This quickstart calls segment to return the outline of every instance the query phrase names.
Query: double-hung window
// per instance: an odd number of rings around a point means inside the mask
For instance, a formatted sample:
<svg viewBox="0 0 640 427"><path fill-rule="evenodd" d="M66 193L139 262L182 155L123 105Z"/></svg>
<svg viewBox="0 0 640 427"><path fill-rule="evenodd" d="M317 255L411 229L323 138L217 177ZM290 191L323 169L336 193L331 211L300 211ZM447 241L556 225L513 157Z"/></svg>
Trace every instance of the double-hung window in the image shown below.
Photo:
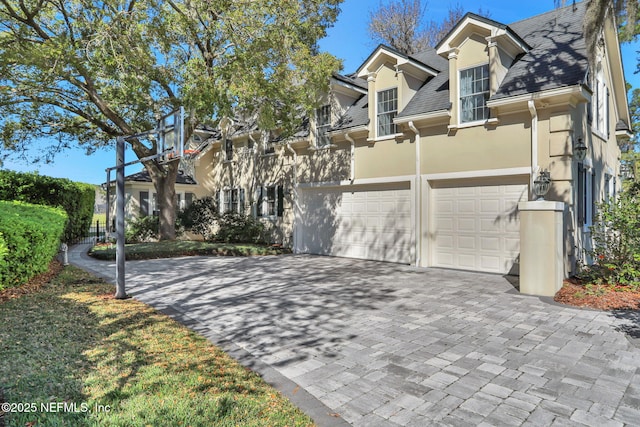
<svg viewBox="0 0 640 427"><path fill-rule="evenodd" d="M489 97L489 68L487 64L467 69L460 71L460 123L467 123L489 119L489 110L486 104Z"/></svg>
<svg viewBox="0 0 640 427"><path fill-rule="evenodd" d="M331 115L331 110L330 105L326 105L316 110L316 143L318 147L324 147L330 144L330 140L328 135L328 131L330 127Z"/></svg>
<svg viewBox="0 0 640 427"><path fill-rule="evenodd" d="M282 217L284 209L284 192L283 187L278 185L279 186L272 186L260 187L258 190L257 215L259 217Z"/></svg>
<svg viewBox="0 0 640 427"><path fill-rule="evenodd" d="M384 90L377 93L377 136L380 137L392 135L396 134L396 126L393 121L397 114L398 110L398 95L397 88L392 88L390 89Z"/></svg>
<svg viewBox="0 0 640 427"><path fill-rule="evenodd" d="M222 213L237 213L244 214L244 190L237 188L230 188L222 191Z"/></svg>

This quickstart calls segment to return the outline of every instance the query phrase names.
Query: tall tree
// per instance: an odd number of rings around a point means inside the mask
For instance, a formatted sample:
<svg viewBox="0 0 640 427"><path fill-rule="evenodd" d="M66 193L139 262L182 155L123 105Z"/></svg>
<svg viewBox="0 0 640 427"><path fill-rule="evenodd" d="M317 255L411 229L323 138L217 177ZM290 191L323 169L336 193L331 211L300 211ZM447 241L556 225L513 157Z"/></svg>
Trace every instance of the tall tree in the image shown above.
<svg viewBox="0 0 640 427"><path fill-rule="evenodd" d="M427 3L420 0L393 0L385 2L381 1L377 8L369 13L368 31L371 38L375 41L389 46L405 54L414 54L436 45L460 20L465 14L464 9L458 4L450 5L446 17L441 21L427 20ZM479 8L478 15L488 17L489 13Z"/></svg>
<svg viewBox="0 0 640 427"><path fill-rule="evenodd" d="M327 91L330 74L341 66L332 55L318 52L317 42L336 19L342 0L283 0L266 2L245 0L0 0L0 135L4 152L16 152L35 141L55 137L57 147L77 144L92 149L109 145L117 136L134 134L154 128L156 117L182 106L186 107L190 133L199 123L215 126L222 117L231 117L239 110L256 118L264 128L281 127L286 133L297 126L301 108L311 112L321 92ZM162 163L153 160L144 162L156 189L160 211L160 238L175 238L175 181L179 162ZM156 142L133 139L129 142L139 159L156 153Z"/></svg>

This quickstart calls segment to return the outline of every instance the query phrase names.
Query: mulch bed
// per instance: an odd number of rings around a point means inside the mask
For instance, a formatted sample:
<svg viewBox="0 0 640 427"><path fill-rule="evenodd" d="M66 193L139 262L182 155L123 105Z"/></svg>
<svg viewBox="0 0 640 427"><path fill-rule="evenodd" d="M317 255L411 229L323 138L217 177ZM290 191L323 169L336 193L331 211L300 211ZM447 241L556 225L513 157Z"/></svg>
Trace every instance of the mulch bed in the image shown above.
<svg viewBox="0 0 640 427"><path fill-rule="evenodd" d="M18 287L12 287L0 291L0 302L2 302L19 297L26 294L30 294L38 291L43 286L59 274L63 267L63 266L59 261L55 260L51 262L47 271L35 276L25 284Z"/></svg>
<svg viewBox="0 0 640 427"><path fill-rule="evenodd" d="M629 287L616 285L590 285L588 288L577 279L573 278L564 281L564 285L555 295L554 300L560 303L574 306L591 308L601 310L640 310L640 291L632 291Z"/></svg>

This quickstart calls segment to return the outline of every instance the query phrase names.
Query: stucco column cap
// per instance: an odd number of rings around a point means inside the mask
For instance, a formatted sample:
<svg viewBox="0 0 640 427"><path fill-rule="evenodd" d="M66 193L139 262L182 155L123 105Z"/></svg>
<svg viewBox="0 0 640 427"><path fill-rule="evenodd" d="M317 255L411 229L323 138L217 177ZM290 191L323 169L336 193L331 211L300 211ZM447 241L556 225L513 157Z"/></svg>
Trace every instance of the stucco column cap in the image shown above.
<svg viewBox="0 0 640 427"><path fill-rule="evenodd" d="M564 211L565 203L561 202L553 201L539 200L541 201L527 201L518 203L518 209L521 211Z"/></svg>

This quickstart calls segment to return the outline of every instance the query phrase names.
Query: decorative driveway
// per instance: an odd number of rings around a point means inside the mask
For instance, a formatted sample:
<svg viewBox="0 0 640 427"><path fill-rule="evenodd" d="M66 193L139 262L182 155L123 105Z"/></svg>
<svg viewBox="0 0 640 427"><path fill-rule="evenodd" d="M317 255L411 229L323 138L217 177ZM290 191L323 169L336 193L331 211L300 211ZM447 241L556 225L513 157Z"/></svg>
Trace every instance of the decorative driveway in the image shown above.
<svg viewBox="0 0 640 427"><path fill-rule="evenodd" d="M199 257L127 262L127 289L134 297L168 313L211 339L277 386L320 425L390 426L461 425L584 425L605 426L640 425L640 314L636 312L608 313L560 306L547 299L520 295L509 281L502 276L436 269L419 269L395 264L314 256L284 256L247 258ZM72 251L71 262L113 280L114 263L89 260Z"/></svg>

